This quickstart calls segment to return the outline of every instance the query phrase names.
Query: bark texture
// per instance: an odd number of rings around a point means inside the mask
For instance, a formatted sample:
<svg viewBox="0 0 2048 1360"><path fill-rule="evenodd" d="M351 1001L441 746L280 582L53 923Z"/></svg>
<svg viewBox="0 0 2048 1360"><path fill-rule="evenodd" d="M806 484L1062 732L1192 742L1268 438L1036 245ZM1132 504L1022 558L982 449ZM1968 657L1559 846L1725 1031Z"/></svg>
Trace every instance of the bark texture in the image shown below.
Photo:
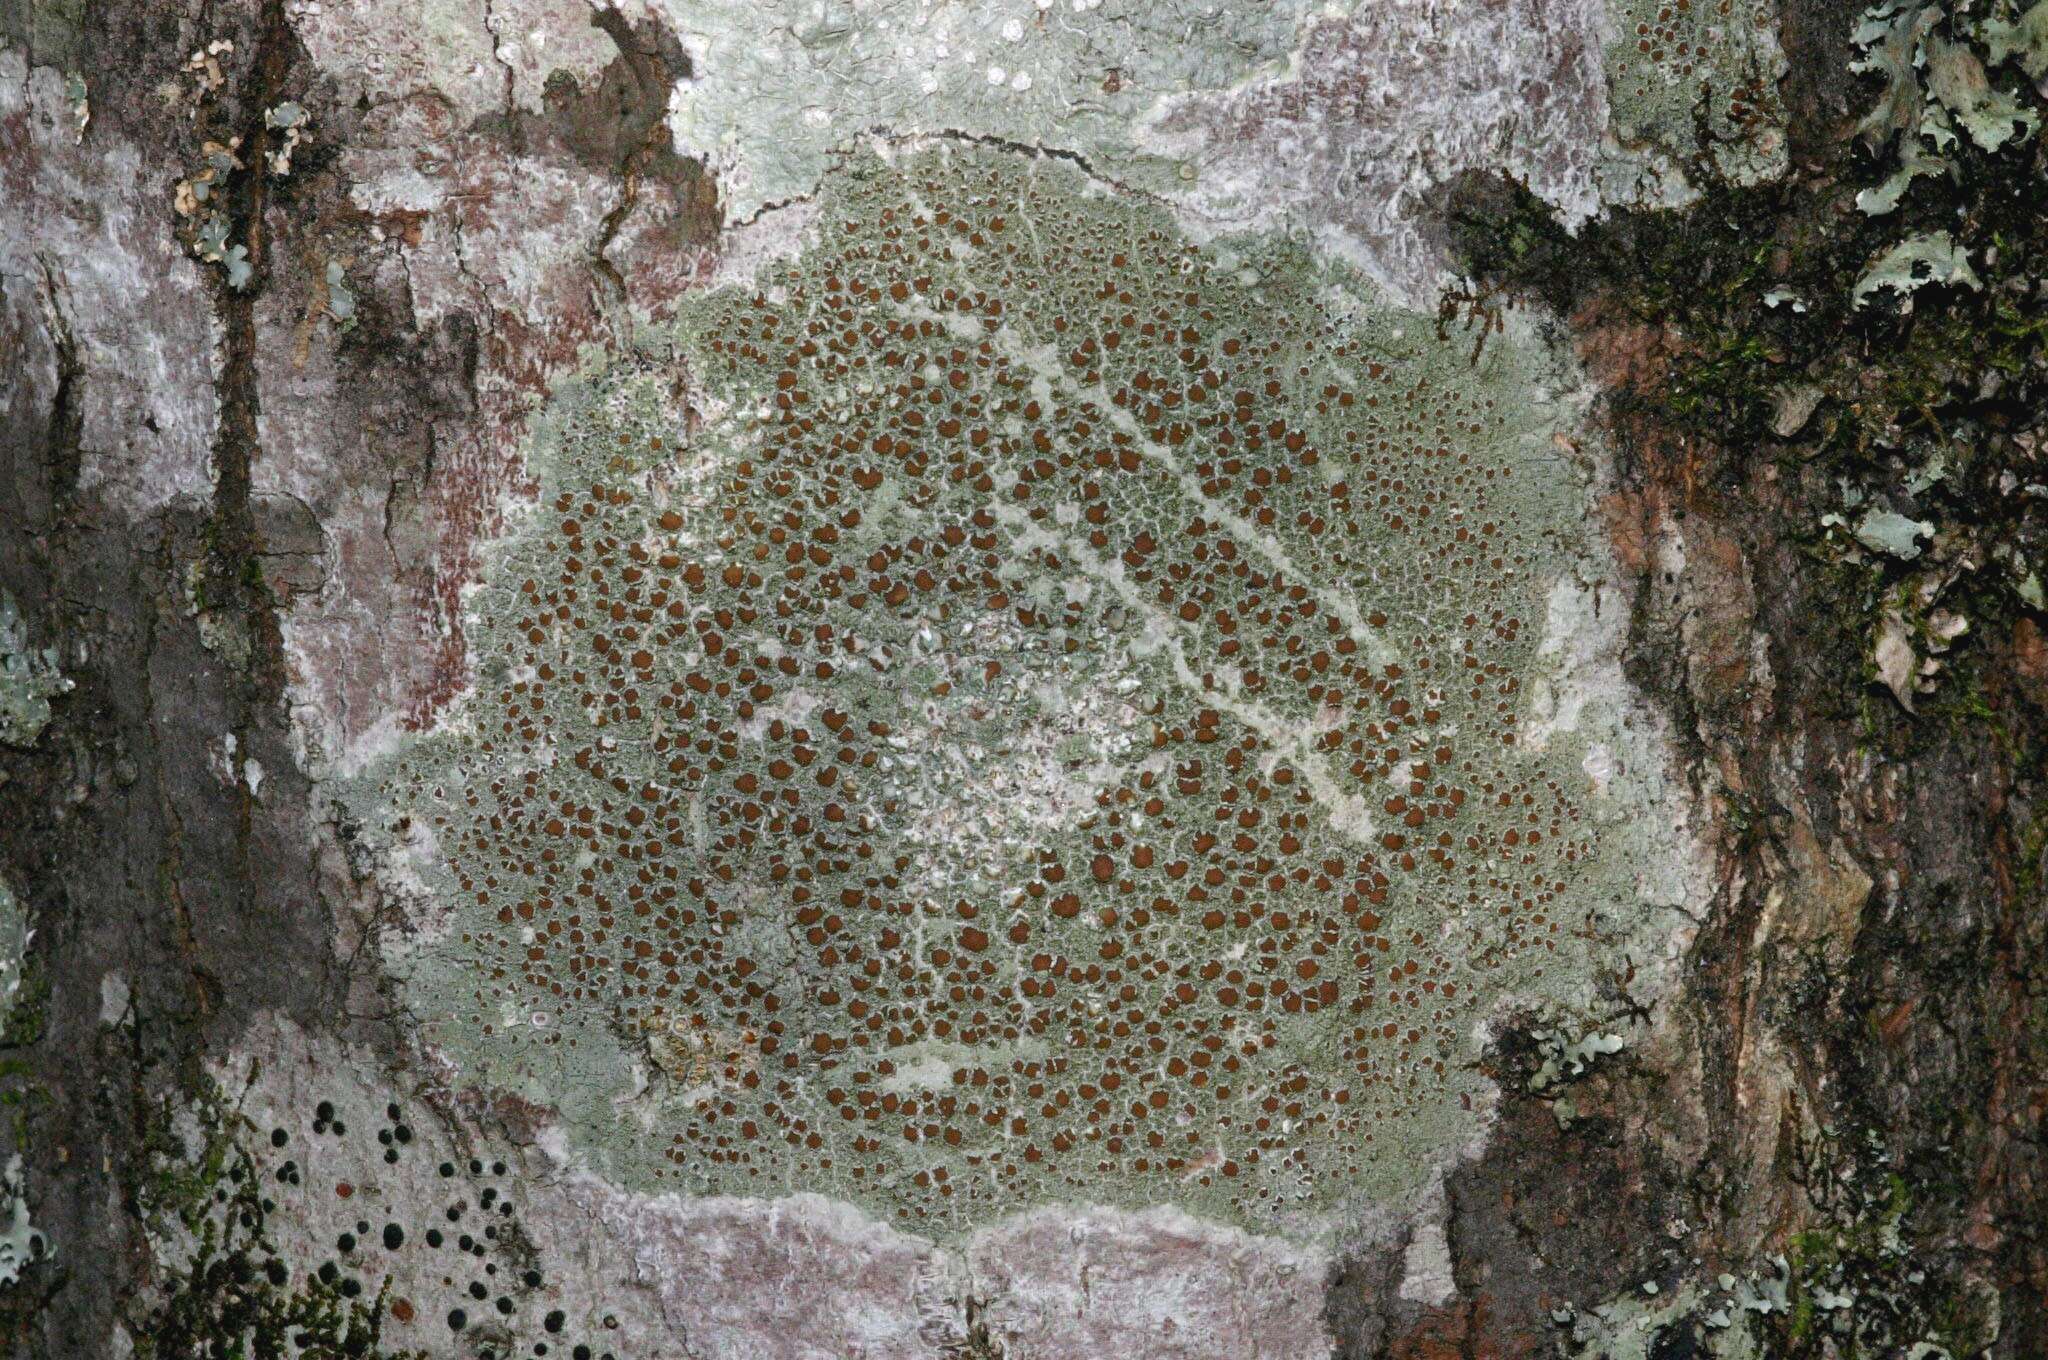
<svg viewBox="0 0 2048 1360"><path fill-rule="evenodd" d="M2048 1355L2048 933L2041 276L2041 7L1978 42L1939 15L1902 38L1851 36L1919 10L1603 4L1252 6L1105 0L971 7L260 0L199 5L6 0L0 39L0 579L21 626L0 631L0 904L25 923L0 1062L10 1162L0 1233L0 1351L21 1356L1368 1357L2000 1356ZM992 619L1088 609L1148 640L1115 663L1174 690L1160 638L1213 606L1149 596L1149 501L1025 521L1063 450L1159 475L1314 623L1263 690L1200 654L1179 681L1203 694L1140 791L1211 792L1240 729L1288 840L1325 834L1357 868L1261 866L1251 896L1368 925L1361 950L1281 942L1266 1032L1310 1055L1269 1071L1248 1043L1243 1125L1084 1084L1132 1132L1100 1177L1051 1139L1095 1137L1027 1079L952 1161L893 1160L904 1103L971 1098L969 1041L900 1043L875 1088L821 1104L820 1133L887 1129L873 1184L817 1169L796 1125L769 1178L707 1167L791 1051L845 956L801 953L806 891L773 920L805 999L740 1022L707 1000L642 1011L656 947L607 964L628 981L615 1006L483 1001L487 971L548 943L534 890L505 888L506 954L435 952L496 929L479 904L522 857L462 860L459 803L494 780L545 652L520 576L617 551L645 571L808 572L832 555L729 489L797 398L852 430L868 390L715 359L753 316L778 310L827 348L884 323L924 323L956 393L1009 364L1019 395L1093 420L990 466L986 520L961 512ZM1598 823L1602 845L1512 906L1552 928L1427 921L1400 896L1436 825L1467 816L1423 775L1477 724L1418 743L1407 696L1351 768L1394 783L1347 802L1343 727L1409 669L1466 608L1431 559L1339 578L1257 508L1342 520L1352 488L1285 455L1358 421L1331 337L1362 336L1373 368L1427 379L1389 402L1423 442L1446 373L1528 484L1528 556L1477 574L1534 593L1485 674L1514 738L1584 784L1553 846ZM958 672L891 671L878 692L932 690L931 757L967 750L897 866L979 853L962 821L1098 833L1025 906L1089 894L1083 927L1154 855L1106 837L1116 721L1167 748L1173 705L1092 718L1120 672L1057 669L1005 633ZM1059 980L1138 1040L1231 963L1223 873L1177 922L1119 944L1150 887L1101 916L1102 951L1164 940L1155 1013L1098 980L1117 954L1080 955ZM956 172L1028 206L930 255L931 306L840 287L888 247L857 209ZM1287 346L1215 465L1146 398L1155 374L1239 321ZM1928 109L1954 109L1963 149L1890 219L1852 206L1899 147L1865 118L1914 78L1852 65L1901 41L1930 43ZM1375 1119L1347 1129L1315 1014L1392 964ZM1084 292L1114 313L1170 281L1205 308L1182 340L1059 368ZM704 605L746 660L735 734L826 723L844 689L753 702L831 632L784 629L786 653ZM1006 665L1064 693L1061 727L969 728L946 696L996 683ZM1012 919L933 888L931 976L970 965ZM1085 224L972 324L983 257L1056 220ZM1863 301L1883 246L1953 224L1976 286L1926 265ZM861 500L832 531L949 539L943 499ZM698 902L723 822L708 782L668 841ZM1558 960L1455 1012L1438 985L1524 948ZM934 588L879 548L845 573L854 599ZM1053 553L1095 593L1029 594L997 559ZM834 1082L848 1022L804 1045L803 1098ZM1381 666L1343 702L1321 698L1343 637ZM740 899L670 983L747 931L770 896ZM967 1152L1020 1163L1009 1190L973 1191ZM1453 513L1391 480L1373 513ZM1227 1186L1270 1186L1300 1148L1299 1207ZM1158 1175L1142 1133L1201 1144ZM1050 857L989 876L1005 908ZM473 825L510 842L525 824L495 803ZM1253 844L1253 792L1214 823ZM1221 513L1240 456L1262 495ZM559 711L562 732L616 699L587 692ZM779 985L747 959L730 996ZM1303 1114L1312 1074L1338 1122ZM1033 1062L1086 1048L1062 1028Z"/></svg>

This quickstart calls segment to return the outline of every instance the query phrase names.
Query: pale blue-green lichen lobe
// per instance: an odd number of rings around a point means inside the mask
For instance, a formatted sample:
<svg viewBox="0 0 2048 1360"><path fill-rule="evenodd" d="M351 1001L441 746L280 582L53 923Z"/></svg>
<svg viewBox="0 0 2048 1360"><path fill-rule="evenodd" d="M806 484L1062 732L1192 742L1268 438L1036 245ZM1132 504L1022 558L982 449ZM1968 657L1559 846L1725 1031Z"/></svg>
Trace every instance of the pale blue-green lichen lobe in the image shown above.
<svg viewBox="0 0 2048 1360"><path fill-rule="evenodd" d="M36 741L51 718L51 699L72 689L72 682L61 674L54 648L37 648L29 641L26 626L11 595L0 589L0 743L26 747Z"/></svg>
<svg viewBox="0 0 2048 1360"><path fill-rule="evenodd" d="M1547 586L1579 546L1581 488L1558 468L1534 348L1439 339L1420 319L1377 309L1289 244L1190 245L1165 216L1054 162L944 148L861 159L829 183L809 247L754 281L691 300L674 331L559 399L540 441L540 506L501 548L476 607L479 684L461 714L364 781L358 804L438 907L395 960L430 1039L476 1077L558 1106L587 1158L635 1184L756 1195L822 1189L940 1231L1048 1200L1179 1204L1262 1227L1414 1187L1477 1127L1477 1028L1507 997L1579 999L1633 887L1583 807L1582 741L1522 742ZM702 428L672 404L686 385Z"/></svg>

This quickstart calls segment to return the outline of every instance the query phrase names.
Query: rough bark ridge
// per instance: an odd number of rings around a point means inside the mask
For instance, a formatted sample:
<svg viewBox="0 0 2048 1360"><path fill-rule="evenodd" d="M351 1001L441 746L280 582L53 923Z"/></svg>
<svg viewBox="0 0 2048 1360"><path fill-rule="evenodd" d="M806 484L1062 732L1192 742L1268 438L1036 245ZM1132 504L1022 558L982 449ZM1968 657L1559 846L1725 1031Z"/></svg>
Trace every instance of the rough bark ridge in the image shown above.
<svg viewBox="0 0 2048 1360"><path fill-rule="evenodd" d="M2048 8L1517 2L1447 19L1431 6L1060 1L1004 10L548 0L160 5L12 0L0 19L0 930L7 1152L0 1234L0 1351L23 1356L1379 1357L2048 1355L2048 788L2045 146Z"/></svg>

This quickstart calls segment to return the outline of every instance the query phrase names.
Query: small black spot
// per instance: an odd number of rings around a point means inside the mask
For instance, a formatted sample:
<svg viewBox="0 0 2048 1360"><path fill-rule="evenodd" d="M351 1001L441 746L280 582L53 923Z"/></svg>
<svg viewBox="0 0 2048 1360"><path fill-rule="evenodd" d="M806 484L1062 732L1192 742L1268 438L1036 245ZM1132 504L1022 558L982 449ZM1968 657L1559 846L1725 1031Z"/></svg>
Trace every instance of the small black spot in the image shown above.
<svg viewBox="0 0 2048 1360"><path fill-rule="evenodd" d="M335 1114L335 1108L332 1102L327 1100L321 1100L316 1106L315 1114L317 1119L324 1122L333 1121Z"/></svg>
<svg viewBox="0 0 2048 1360"><path fill-rule="evenodd" d="M455 1168L452 1163L444 1161L440 1165L438 1169L440 1175L444 1178L450 1178L454 1176L455 1172Z"/></svg>
<svg viewBox="0 0 2048 1360"><path fill-rule="evenodd" d="M337 1247L344 1255L353 1252L356 1245L356 1238L352 1233L342 1232L337 1239Z"/></svg>
<svg viewBox="0 0 2048 1360"><path fill-rule="evenodd" d="M497 1310L503 1315L510 1315L513 1311L513 1302L509 1297L501 1295L496 1302Z"/></svg>
<svg viewBox="0 0 2048 1360"><path fill-rule="evenodd" d="M429 1229L424 1236L429 1247L437 1249L442 1246L445 1239L438 1229Z"/></svg>
<svg viewBox="0 0 2048 1360"><path fill-rule="evenodd" d="M273 1130L271 1137L272 1146L278 1148L285 1146L288 1141L288 1134L286 1130L280 1127Z"/></svg>
<svg viewBox="0 0 2048 1360"><path fill-rule="evenodd" d="M384 1225L382 1236L385 1249L395 1251L402 1246L404 1239L403 1229L394 1222Z"/></svg>
<svg viewBox="0 0 2048 1360"><path fill-rule="evenodd" d="M543 1323L545 1330L550 1333L560 1333L565 1325L565 1313L559 1309L549 1311L545 1317Z"/></svg>
<svg viewBox="0 0 2048 1360"><path fill-rule="evenodd" d="M461 1308L455 1308L448 1313L448 1324L451 1330L458 1332L463 1330L467 1322L466 1312Z"/></svg>

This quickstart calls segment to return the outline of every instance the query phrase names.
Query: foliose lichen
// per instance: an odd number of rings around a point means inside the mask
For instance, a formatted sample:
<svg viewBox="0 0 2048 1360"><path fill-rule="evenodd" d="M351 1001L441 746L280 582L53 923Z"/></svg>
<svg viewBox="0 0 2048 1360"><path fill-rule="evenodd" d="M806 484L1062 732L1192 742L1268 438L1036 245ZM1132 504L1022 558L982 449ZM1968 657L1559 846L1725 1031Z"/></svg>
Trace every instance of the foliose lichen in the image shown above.
<svg viewBox="0 0 2048 1360"><path fill-rule="evenodd" d="M50 699L72 689L72 682L61 674L55 648L35 648L28 639L26 627L12 596L0 589L0 743L24 747L35 742L51 718Z"/></svg>

